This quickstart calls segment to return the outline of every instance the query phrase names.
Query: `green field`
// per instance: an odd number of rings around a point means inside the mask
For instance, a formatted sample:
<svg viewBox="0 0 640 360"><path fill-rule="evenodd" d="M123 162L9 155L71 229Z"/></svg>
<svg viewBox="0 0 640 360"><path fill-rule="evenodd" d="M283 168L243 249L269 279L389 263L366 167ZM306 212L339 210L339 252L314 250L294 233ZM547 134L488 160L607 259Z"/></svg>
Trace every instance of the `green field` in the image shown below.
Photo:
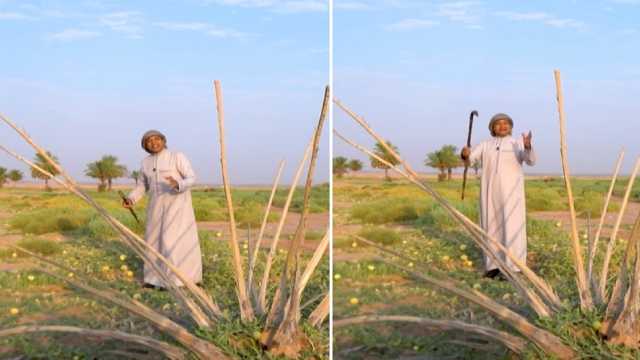
<svg viewBox="0 0 640 360"><path fill-rule="evenodd" d="M452 278L480 291L524 315L532 315L532 311L509 283L483 278L483 255L473 241L433 199L414 185L400 180L390 182L363 176L334 180L334 320L363 315L409 315L437 319L454 319L514 332L479 308L438 288L431 287L378 260L380 252L355 239L354 235L358 235L402 253L426 265L428 269L444 271ZM552 331L587 358L606 359L619 358L638 359L640 353L606 345L599 341L592 325L602 309L586 316L579 312L567 222L543 220L545 214L560 214L568 208L563 180L559 178L526 181L526 192L528 212L528 265L552 285L561 299L571 299L568 308L572 310L535 324ZM334 330L334 359L418 359L507 359L513 357L502 345L458 332L436 332L409 323L379 323L344 327ZM594 218L593 224L597 223L609 184L608 180L574 179L573 189L581 225L580 232L584 250L587 244L584 240L586 217ZM457 180L446 182L426 181L471 219L478 220L478 180L472 179L468 184L466 200L460 201L461 182ZM617 212L627 179L620 179L616 185L610 211ZM624 241L618 241L610 272L615 275ZM530 346L524 358L544 359L538 350ZM640 186L636 185L632 194L632 208L640 201ZM619 239L628 235L630 223L624 222ZM608 238L604 237L600 241L600 256ZM601 258L597 256L595 269L599 271Z"/></svg>
<svg viewBox="0 0 640 360"><path fill-rule="evenodd" d="M6 244L16 244L54 259L105 286L123 293L161 312L199 336L210 340L233 358L244 359L273 358L261 349L254 334L261 329L264 319L259 319L252 323L241 323L231 262L231 255L225 223L227 219L223 192L219 189L193 191L194 206L197 220L211 222L224 230L199 230L200 240L203 255L204 277L203 286L232 321L217 322L212 329L198 329L166 291L142 289L142 261L115 236L115 232L79 198L62 191L45 191L38 189L0 188L0 315L0 329L29 324L69 325L97 329L109 329L153 337L174 344L173 340L162 334L144 320L84 292L71 287L34 269L35 261L8 248ZM24 355L28 358L58 359L121 359L117 350L140 351L139 347L112 341L102 341L70 335L46 335L16 336L0 341L0 359ZM269 194L268 190L240 189L233 192L236 218L241 228L242 254L246 260L246 237L252 231L256 235ZM321 299L313 300L328 289L328 259L324 258L303 295L302 304L312 300L302 312L305 319ZM116 192L95 192L88 193L121 221L139 234L143 234L143 227L137 224L127 210L120 207L120 201ZM311 344L303 354L305 358L328 359L328 328L326 324L319 329L309 326L303 321L303 326ZM316 186L312 192L311 213L328 214L328 186ZM271 299L284 257L281 249L274 265L267 299ZM303 192L298 191L292 206L293 212L300 212ZM274 201L275 208L282 206L287 192L283 187ZM318 240L323 229L308 232L307 240L312 243ZM267 253L262 251L257 266L257 277L261 276L263 261ZM138 353L141 359L158 358L156 353ZM144 219L144 202L135 208L140 217ZM280 237L285 240L293 235L289 232ZM279 217L276 213L269 221L275 222ZM303 265L310 256L304 253ZM271 239L268 231L265 239Z"/></svg>

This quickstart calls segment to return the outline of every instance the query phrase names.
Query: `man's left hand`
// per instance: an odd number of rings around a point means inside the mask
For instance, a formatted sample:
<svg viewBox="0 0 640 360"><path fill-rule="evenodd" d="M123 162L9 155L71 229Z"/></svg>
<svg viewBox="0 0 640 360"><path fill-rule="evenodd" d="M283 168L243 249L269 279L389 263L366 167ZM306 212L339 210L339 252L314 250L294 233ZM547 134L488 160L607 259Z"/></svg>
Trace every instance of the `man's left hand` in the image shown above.
<svg viewBox="0 0 640 360"><path fill-rule="evenodd" d="M532 133L530 130L528 134L523 133L522 136L523 142L525 149L530 150L532 145L531 144L532 137Z"/></svg>
<svg viewBox="0 0 640 360"><path fill-rule="evenodd" d="M165 176L165 180L167 180L170 186L173 190L179 190L179 185L177 180L170 176L166 177Z"/></svg>

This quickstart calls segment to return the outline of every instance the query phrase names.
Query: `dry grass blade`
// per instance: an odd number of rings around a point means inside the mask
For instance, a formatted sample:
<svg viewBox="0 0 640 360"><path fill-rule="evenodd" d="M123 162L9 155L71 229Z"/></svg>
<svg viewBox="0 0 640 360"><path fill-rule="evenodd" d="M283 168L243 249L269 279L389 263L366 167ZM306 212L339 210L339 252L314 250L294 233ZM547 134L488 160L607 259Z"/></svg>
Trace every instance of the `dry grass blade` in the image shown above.
<svg viewBox="0 0 640 360"><path fill-rule="evenodd" d="M98 289L89 285L89 280L84 277L82 282L74 279L75 275L71 277L60 276L53 271L43 267L39 267L38 270L102 299L119 306L145 319L153 324L160 330L171 336L177 341L190 350L195 353L202 359L208 359L210 355L220 356L219 359L228 359L217 347L210 343L194 336L183 327L165 316L137 301L123 298L121 294L108 289ZM17 246L13 247L39 260L44 263L69 272L71 269L50 259L44 257ZM82 278L79 274L78 277Z"/></svg>
<svg viewBox="0 0 640 360"><path fill-rule="evenodd" d="M438 320L413 316L391 315L368 315L336 320L333 323L334 329L346 326L361 324L367 324L379 322L405 322L416 323L431 329L442 331L447 331L456 330L482 336L499 342L516 354L521 354L525 349L527 345L527 341L521 338L502 331L478 325L470 324L458 321L442 320Z"/></svg>
<svg viewBox="0 0 640 360"><path fill-rule="evenodd" d="M296 357L303 345L298 340L301 336L298 324L300 317L300 299L297 290L300 272L300 249L304 240L309 212L309 206L314 174L317 161L321 134L328 110L330 91L329 86L325 87L323 100L318 122L314 133L311 158L309 164L304 190L302 211L293 241L290 244L277 291L267 321L267 329L272 325L279 324L276 331L275 327L269 330L265 342L274 354L283 354L290 357ZM275 342L276 346L272 346Z"/></svg>
<svg viewBox="0 0 640 360"><path fill-rule="evenodd" d="M311 325L316 327L320 327L329 313L330 307L331 297L328 291L324 296L324 298L312 312L309 316L308 320Z"/></svg>
<svg viewBox="0 0 640 360"><path fill-rule="evenodd" d="M509 252L497 241L471 220L452 206L440 195L433 189L427 185L419 181L417 174L411 169L409 164L405 161L360 117L336 99L333 101L343 110L392 155L402 164L408 174L404 174L396 167L391 167L391 169L399 173L417 185L440 203L450 214L455 219L464 226L475 239L479 242L484 242L488 240L492 245L496 247L518 267L526 279L530 281L536 290L545 298L549 305L557 309L562 307L562 303L551 287L542 279L538 276L521 261L515 257ZM546 309L545 305L536 305L537 299L530 299L530 302L538 314L545 316L550 313L550 309ZM518 281L515 276L512 275L510 270L499 263L500 270L514 283ZM343 137L340 138L355 146L354 144ZM361 152L364 148L356 146Z"/></svg>
<svg viewBox="0 0 640 360"><path fill-rule="evenodd" d="M560 359L574 359L576 355L574 350L570 347L562 343L561 339L549 332L533 325L527 319L476 290L463 290L464 286L450 279L443 280L439 280L423 274L404 266L400 265L381 257L377 258L384 263L402 270L421 280L457 295L481 307L489 312L498 319L506 323L547 353Z"/></svg>
<svg viewBox="0 0 640 360"><path fill-rule="evenodd" d="M590 284L594 281L593 276L593 265L595 257L597 252L598 244L601 233L606 217L609 205L613 192L619 171L621 167L625 152L623 148L619 155L615 165L614 170L611 181L605 200L601 215L595 235L593 239L593 244L590 250L589 255L588 267L587 269L588 283ZM602 300L598 295L596 299Z"/></svg>
<svg viewBox="0 0 640 360"><path fill-rule="evenodd" d="M622 313L628 300L626 295L633 276L630 272L631 267L630 263L636 256L638 250L637 245L638 238L640 237L640 214L636 219L630 235L630 237L620 264L620 269L607 306L603 323L600 332L606 336L610 336L610 332L613 326Z"/></svg>
<svg viewBox="0 0 640 360"><path fill-rule="evenodd" d="M606 299L606 287L608 279L608 271L610 262L613 252L617 235L624 215L637 174L640 169L640 156L636 161L627 185L621 206L615 224L608 242L599 280L599 290L601 298Z"/></svg>
<svg viewBox="0 0 640 360"><path fill-rule="evenodd" d="M138 344L161 353L169 359L174 360L184 359L186 355L185 351L177 347L161 341L151 338L127 333L119 331L101 330L82 328L71 326L45 325L25 325L6 329L0 329L0 338L11 336L33 333L50 332L69 333L76 334L80 336L95 337L103 339L113 339L126 342Z"/></svg>
<svg viewBox="0 0 640 360"><path fill-rule="evenodd" d="M160 261L170 269L176 277L182 281L201 304L210 312L213 317L221 317L222 314L217 306L205 293L189 280L172 264L163 256L147 244L136 234L125 226L112 216L103 208L73 184L59 179L25 158L6 148L0 144L1 149L18 160L23 162L60 184L69 191L82 199L95 209L121 236L122 240L147 264L151 266L158 276L168 285L168 289L184 308L189 310L190 315L199 326L205 327L209 327L209 320L200 307L196 304L187 296L181 288L177 287L165 272L161 270L155 260L156 259ZM29 143L34 143L30 138ZM155 259L150 256L153 255Z"/></svg>
<svg viewBox="0 0 640 360"><path fill-rule="evenodd" d="M299 298L301 298L303 292L307 284L318 265L328 247L329 241L329 232L327 231L323 237L321 241L316 248L312 257L307 264L305 270L300 278L299 278L295 288Z"/></svg>
<svg viewBox="0 0 640 360"><path fill-rule="evenodd" d="M253 309L247 294L240 252L238 243L232 197L230 187L227 171L225 151L224 114L224 108L221 84L219 80L214 81L218 127L219 131L220 151L220 158L223 183L229 219L230 237L230 244L233 256L233 265L236 284L236 289L239 302L242 320L246 321L250 321L254 319Z"/></svg>
<svg viewBox="0 0 640 360"><path fill-rule="evenodd" d="M544 282L541 284L533 282L537 277L529 268L518 259L513 256L503 245L485 232L463 214L452 206L436 192L415 178L387 162L369 150L345 138L334 130L336 136L357 149L385 164L434 197L449 213L456 220L468 231L472 238L476 243L488 256L494 260L520 293L524 297L539 316L545 317L550 315L551 311L549 307L539 298L535 292L531 291L518 275L515 274L506 264L503 259L496 254L494 249L488 245L486 240L491 241L493 245L501 251L516 264L534 285L538 285L537 290L546 295L549 303L559 308L559 300L550 287Z"/></svg>
<svg viewBox="0 0 640 360"><path fill-rule="evenodd" d="M257 256L260 248L268 220L269 215L273 200L275 196L285 162L284 160L281 160L275 177L270 195L262 222L259 232L257 240L253 246L253 250L250 254L249 261L248 277L247 286L247 291L251 293L253 292L253 280Z"/></svg>
<svg viewBox="0 0 640 360"><path fill-rule="evenodd" d="M576 274L577 284L580 300L580 305L582 310L589 310L593 308L593 301L587 280L582 256L582 252L578 234L575 209L573 197L569 170L567 156L567 149L565 132L565 125L564 106L560 74L558 70L554 71L557 94L557 99L560 127L560 138L561 144L560 149L564 179L567 195L571 220L571 233L574 267Z"/></svg>
<svg viewBox="0 0 640 360"><path fill-rule="evenodd" d="M309 143L299 164L293 179L283 208L281 217L272 241L270 247L265 264L259 294L259 312L262 314L266 312L267 305L266 302L266 294L270 276L270 272L276 252L281 233L284 227L290 205L305 164L311 153L313 138Z"/></svg>

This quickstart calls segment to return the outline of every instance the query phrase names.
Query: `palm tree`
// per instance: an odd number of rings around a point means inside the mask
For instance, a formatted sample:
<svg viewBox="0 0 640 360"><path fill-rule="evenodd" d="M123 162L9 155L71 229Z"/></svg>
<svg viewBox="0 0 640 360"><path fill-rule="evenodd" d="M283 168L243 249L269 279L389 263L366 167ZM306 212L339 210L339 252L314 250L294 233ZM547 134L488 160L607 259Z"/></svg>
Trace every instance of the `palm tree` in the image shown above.
<svg viewBox="0 0 640 360"><path fill-rule="evenodd" d="M399 162L390 152L386 150L384 146L379 142L374 146L374 154L381 158L395 167ZM391 181L391 179L388 175L389 166L381 162L374 157L370 157L371 165L374 168L383 169L385 173L385 178L387 181ZM397 147L392 144L388 141L385 143L398 154L399 154Z"/></svg>
<svg viewBox="0 0 640 360"><path fill-rule="evenodd" d="M8 174L8 178L15 184L23 179L23 173L19 170L13 169L15 170L11 170Z"/></svg>
<svg viewBox="0 0 640 360"><path fill-rule="evenodd" d="M362 170L363 166L363 162L357 159L353 159L349 161L348 166L351 171L356 172Z"/></svg>
<svg viewBox="0 0 640 360"><path fill-rule="evenodd" d="M112 187L112 180L116 178L124 177L127 172L126 167L117 163L117 157L110 155L105 155L99 160L88 164L84 174L88 176L97 179L101 182L98 187L99 191L105 190L110 191Z"/></svg>
<svg viewBox="0 0 640 360"><path fill-rule="evenodd" d="M453 145L445 145L440 149L428 154L425 160L425 165L440 170L438 178L439 182L445 179L451 180L452 174L452 170L457 167L461 166L462 162L461 161L456 153L456 147Z"/></svg>
<svg viewBox="0 0 640 360"><path fill-rule="evenodd" d="M36 153L34 163L39 167L51 174L55 176L59 174L55 167L48 163L44 157L40 153ZM48 176L44 175L37 170L31 167L31 177L35 179L40 179L44 180L45 184L45 189L49 190L50 188L48 184L49 178ZM59 163L57 157L47 151L47 156L52 159L55 163Z"/></svg>
<svg viewBox="0 0 640 360"><path fill-rule="evenodd" d="M3 167L0 167L0 188L2 188L4 184L7 180L8 178L7 169Z"/></svg>
<svg viewBox="0 0 640 360"><path fill-rule="evenodd" d="M131 171L129 175L129 178L134 180L136 185L137 186L139 182L141 174L141 172L137 170L133 170L135 171Z"/></svg>
<svg viewBox="0 0 640 360"><path fill-rule="evenodd" d="M333 158L333 173L337 176L335 177L341 178L348 171L349 167L347 158L340 156Z"/></svg>

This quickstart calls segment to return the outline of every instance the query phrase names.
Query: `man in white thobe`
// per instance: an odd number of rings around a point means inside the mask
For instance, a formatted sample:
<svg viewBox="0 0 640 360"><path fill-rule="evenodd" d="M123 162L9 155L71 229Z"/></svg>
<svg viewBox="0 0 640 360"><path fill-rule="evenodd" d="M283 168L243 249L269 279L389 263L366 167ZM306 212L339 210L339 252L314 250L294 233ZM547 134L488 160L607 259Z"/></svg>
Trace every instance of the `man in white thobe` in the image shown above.
<svg viewBox="0 0 640 360"><path fill-rule="evenodd" d="M149 193L149 200L147 208L145 241L178 268L186 278L196 283L200 283L202 279L202 261L197 229L190 190L195 181L195 175L188 159L181 152L172 152L166 148L166 137L161 133L153 129L144 134L141 142L143 149L150 154L142 162L140 180L135 189L128 194L122 206L131 207L141 199L145 193ZM151 266L144 264L144 287L154 287L165 288L166 286ZM155 261L176 285L183 286L182 282L168 269L159 261Z"/></svg>
<svg viewBox="0 0 640 360"><path fill-rule="evenodd" d="M508 115L500 113L495 115L490 121L489 128L492 138L482 142L472 148L464 147L462 151L462 158L467 162L472 163L477 160L481 162L480 195L480 222L483 229L491 236L507 248L519 260L526 262L527 241L523 162L532 167L535 163L536 157L531 145L532 133L522 134L522 139L516 139L511 136L513 121ZM485 255L486 277L492 278L501 275L496 263ZM501 259L505 260L508 268L518 271L514 264L509 260L497 249L493 247Z"/></svg>

